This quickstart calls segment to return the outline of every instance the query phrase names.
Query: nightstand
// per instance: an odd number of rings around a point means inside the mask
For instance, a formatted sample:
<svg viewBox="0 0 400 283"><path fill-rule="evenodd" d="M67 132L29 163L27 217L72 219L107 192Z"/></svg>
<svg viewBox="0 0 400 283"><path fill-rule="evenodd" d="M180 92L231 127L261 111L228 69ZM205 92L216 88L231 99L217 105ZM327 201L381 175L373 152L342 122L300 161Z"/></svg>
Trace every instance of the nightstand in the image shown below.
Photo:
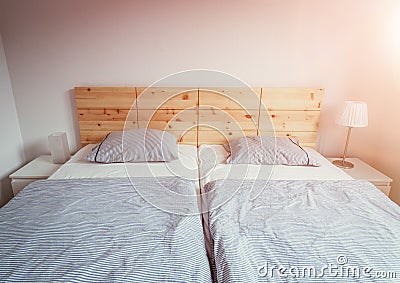
<svg viewBox="0 0 400 283"><path fill-rule="evenodd" d="M46 179L58 169L63 164L53 164L51 155L41 155L10 175L11 183L14 196L26 186L30 183L37 180Z"/></svg>
<svg viewBox="0 0 400 283"><path fill-rule="evenodd" d="M360 180L366 180L370 182L387 195L389 195L391 187L391 183L393 180L387 176L377 170L361 160L357 158L346 158L346 160L354 164L354 168L350 169L341 169L355 179ZM329 161L335 160L341 158L328 158Z"/></svg>

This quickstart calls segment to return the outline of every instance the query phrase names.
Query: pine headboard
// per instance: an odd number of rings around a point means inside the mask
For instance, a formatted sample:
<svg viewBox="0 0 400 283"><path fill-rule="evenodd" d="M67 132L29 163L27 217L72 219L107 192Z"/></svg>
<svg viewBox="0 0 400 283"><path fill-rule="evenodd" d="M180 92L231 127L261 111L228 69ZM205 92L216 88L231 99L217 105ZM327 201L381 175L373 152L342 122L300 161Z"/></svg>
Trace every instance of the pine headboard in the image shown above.
<svg viewBox="0 0 400 283"><path fill-rule="evenodd" d="M206 143L211 144L220 144L232 139L245 135L250 136L266 134L280 136L289 136L299 139L302 145L314 147L316 142L322 99L324 90L320 88L239 88L230 87L222 88L209 87L205 88L187 87L75 87L75 93L81 141L83 145L100 142L110 131L145 127L169 131L177 136L179 142L189 144L198 145Z"/></svg>

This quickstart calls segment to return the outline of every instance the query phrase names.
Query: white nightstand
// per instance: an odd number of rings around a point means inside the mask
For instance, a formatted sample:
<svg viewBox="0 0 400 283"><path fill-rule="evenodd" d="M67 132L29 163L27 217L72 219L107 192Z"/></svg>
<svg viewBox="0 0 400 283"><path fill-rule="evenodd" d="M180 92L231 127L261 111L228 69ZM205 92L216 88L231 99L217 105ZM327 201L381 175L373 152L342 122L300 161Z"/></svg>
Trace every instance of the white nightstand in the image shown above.
<svg viewBox="0 0 400 283"><path fill-rule="evenodd" d="M14 196L26 186L30 183L37 180L46 179L58 169L63 164L53 164L51 155L42 155L33 160L15 172L10 175L12 188Z"/></svg>
<svg viewBox="0 0 400 283"><path fill-rule="evenodd" d="M366 180L370 182L387 195L389 195L391 187L391 183L393 180L372 167L361 160L357 158L346 158L346 160L354 164L354 168L350 169L341 169L355 179L360 180ZM328 158L329 161L335 160L341 158Z"/></svg>

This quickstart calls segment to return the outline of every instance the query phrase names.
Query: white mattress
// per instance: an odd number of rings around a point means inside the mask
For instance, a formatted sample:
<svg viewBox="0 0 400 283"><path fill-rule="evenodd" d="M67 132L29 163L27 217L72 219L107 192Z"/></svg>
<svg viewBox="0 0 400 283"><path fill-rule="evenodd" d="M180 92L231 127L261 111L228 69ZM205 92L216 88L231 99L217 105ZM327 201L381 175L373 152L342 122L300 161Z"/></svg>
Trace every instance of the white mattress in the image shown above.
<svg viewBox="0 0 400 283"><path fill-rule="evenodd" d="M179 176L189 180L198 180L197 150L196 146L186 145L179 144L179 157L176 161L166 162L130 163L116 163L108 164L87 162L85 158L91 151L95 144L89 144L81 149L67 162L48 178L51 179L64 179L87 178L107 178L130 177L175 176Z"/></svg>
<svg viewBox="0 0 400 283"><path fill-rule="evenodd" d="M334 165L315 150L311 148L304 148L309 155L317 159L321 166L317 167L307 166L266 165L231 164L226 164L226 159L228 154L225 150L222 145L201 145L199 149L200 169L201 184L202 186L211 181L228 178L233 179L249 179L294 180L351 180L352 178L342 170Z"/></svg>

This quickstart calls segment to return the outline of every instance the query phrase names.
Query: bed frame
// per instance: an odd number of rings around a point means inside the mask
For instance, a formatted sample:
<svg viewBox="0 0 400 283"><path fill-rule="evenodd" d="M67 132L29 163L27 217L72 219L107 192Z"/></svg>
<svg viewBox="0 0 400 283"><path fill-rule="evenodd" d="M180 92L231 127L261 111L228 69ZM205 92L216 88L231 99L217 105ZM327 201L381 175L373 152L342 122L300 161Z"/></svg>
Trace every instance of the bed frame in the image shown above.
<svg viewBox="0 0 400 283"><path fill-rule="evenodd" d="M221 88L157 87L75 87L75 94L82 145L100 142L108 132L128 129L148 127L167 131L177 136L180 143L197 145L204 144L219 144L243 136L270 135L296 137L303 146L315 147L319 122L322 98L324 90L319 88L237 88L233 87Z"/></svg>

